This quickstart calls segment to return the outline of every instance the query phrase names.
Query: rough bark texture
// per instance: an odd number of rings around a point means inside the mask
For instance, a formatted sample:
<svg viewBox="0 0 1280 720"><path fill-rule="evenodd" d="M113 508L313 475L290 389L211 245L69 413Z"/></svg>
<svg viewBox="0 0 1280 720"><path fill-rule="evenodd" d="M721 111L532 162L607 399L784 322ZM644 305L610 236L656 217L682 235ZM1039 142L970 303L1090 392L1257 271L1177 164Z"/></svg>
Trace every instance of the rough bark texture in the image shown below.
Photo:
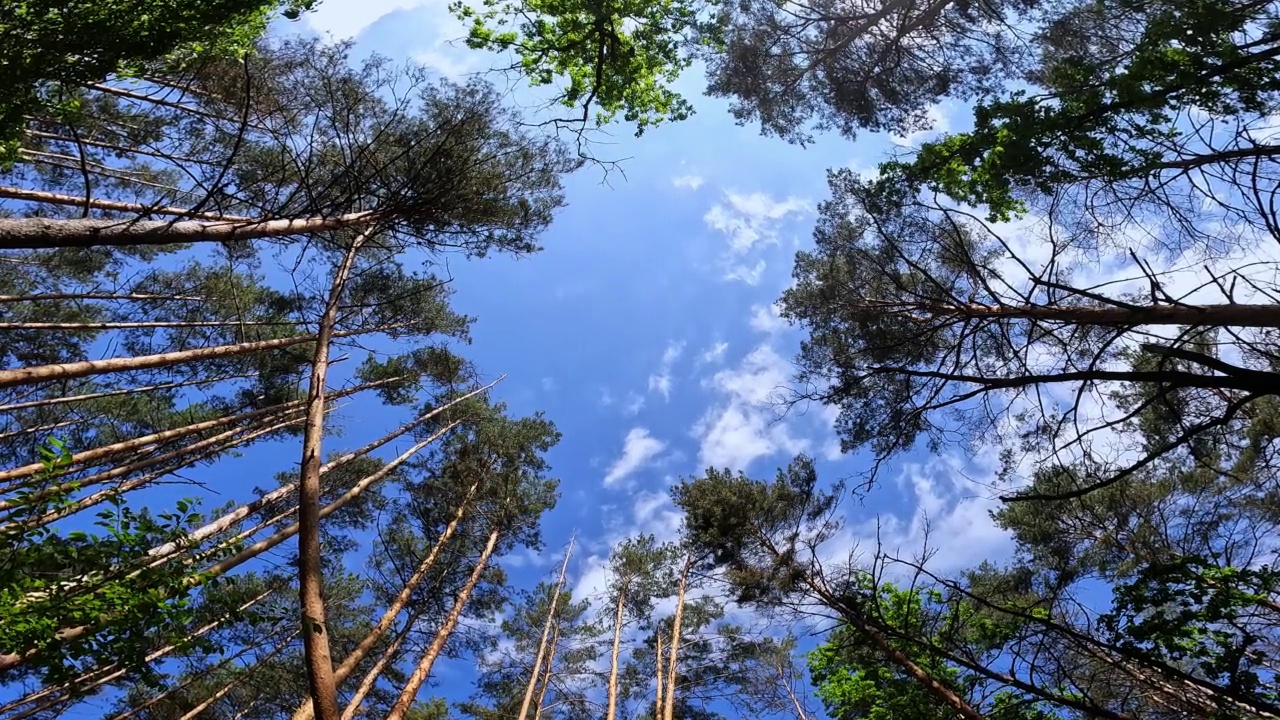
<svg viewBox="0 0 1280 720"><path fill-rule="evenodd" d="M377 624L348 655L334 671L335 683L339 685L344 682L393 625L396 618L406 606L415 590L435 563L439 555L452 537L465 514L471 499L480 486L478 482L470 488L466 497L453 518L398 594L388 606ZM312 705L304 703L293 713L292 720L309 720L314 717Z"/></svg>
<svg viewBox="0 0 1280 720"><path fill-rule="evenodd" d="M433 665L456 626L472 593L480 580L500 537L500 529L494 528L490 533L487 543L467 581L459 592L449 613L437 634L415 667L397 700L385 720L403 720L416 699L418 691L429 675Z"/></svg>

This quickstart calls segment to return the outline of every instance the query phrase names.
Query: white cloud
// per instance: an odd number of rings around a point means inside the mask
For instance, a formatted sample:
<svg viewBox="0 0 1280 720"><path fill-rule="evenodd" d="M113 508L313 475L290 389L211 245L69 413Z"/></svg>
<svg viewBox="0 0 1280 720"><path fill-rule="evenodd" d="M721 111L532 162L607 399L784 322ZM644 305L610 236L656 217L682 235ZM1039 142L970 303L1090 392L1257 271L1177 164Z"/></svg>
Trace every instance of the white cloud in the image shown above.
<svg viewBox="0 0 1280 720"><path fill-rule="evenodd" d="M995 463L991 461L966 462L957 455L932 456L923 463L905 463L894 484L911 512L905 515L890 514L852 528L846 545L858 547L869 553L878 549L889 556L911 561L927 553L929 569L945 574L973 566L984 560L998 560L1012 552L1012 540L1008 533L995 525L989 513L1000 505L986 480L995 476ZM888 491L891 486L887 483L882 489Z"/></svg>
<svg viewBox="0 0 1280 720"><path fill-rule="evenodd" d="M622 454L610 467L605 476L603 482L605 486L612 486L638 471L663 451L667 444L652 437L646 428L637 427L630 430L625 438Z"/></svg>
<svg viewBox="0 0 1280 720"><path fill-rule="evenodd" d="M387 14L400 10L412 9L426 4L425 0L361 0L357 2L321 2L316 10L303 16L310 27L323 35L328 35L337 40L355 37L368 27Z"/></svg>
<svg viewBox="0 0 1280 720"><path fill-rule="evenodd" d="M600 393L599 403L601 407L609 407L616 401L610 390L606 387L601 389L601 395Z"/></svg>
<svg viewBox="0 0 1280 720"><path fill-rule="evenodd" d="M934 105L927 110L927 120L930 128L913 132L906 135L891 135L890 140L896 144L914 147L923 140L930 139L938 134L947 132L950 128L949 116L940 105Z"/></svg>
<svg viewBox="0 0 1280 720"><path fill-rule="evenodd" d="M759 244L777 242L777 223L789 215L801 213L808 209L808 202L794 196L780 202L761 192L746 194L727 192L723 201L713 206L704 217L704 221L709 227L728 236L730 252L738 255L745 254Z"/></svg>
<svg viewBox="0 0 1280 720"><path fill-rule="evenodd" d="M750 321L750 327L755 331L768 334L774 334L785 330L788 326L787 322L781 317L779 307L775 302L768 305L753 305Z"/></svg>
<svg viewBox="0 0 1280 720"><path fill-rule="evenodd" d="M635 392L629 392L627 398L626 402L623 408L625 413L629 416L635 416L642 410L645 404L645 397Z"/></svg>
<svg viewBox="0 0 1280 720"><path fill-rule="evenodd" d="M559 388L555 379L551 377L544 377L540 379L540 384L543 390L547 392L552 392Z"/></svg>
<svg viewBox="0 0 1280 720"><path fill-rule="evenodd" d="M724 277L725 280L739 280L749 285L753 286L758 285L767 266L765 261L762 259L756 262L753 266L749 267L744 264L737 264L733 265L728 268Z"/></svg>
<svg viewBox="0 0 1280 720"><path fill-rule="evenodd" d="M672 371L674 364L679 358L683 352L685 343L672 341L665 350L658 371L648 377L648 389L652 392L656 392L662 396L664 400L669 400L671 391L673 386Z"/></svg>
<svg viewBox="0 0 1280 720"><path fill-rule="evenodd" d="M440 41L435 48L413 54L413 60L451 80L458 81L478 69L473 59L474 55L462 52L475 53L475 51L456 48Z"/></svg>
<svg viewBox="0 0 1280 720"><path fill-rule="evenodd" d="M729 346L727 342L717 342L705 351L700 354L698 360L699 364L709 364L721 361Z"/></svg>
<svg viewBox="0 0 1280 720"><path fill-rule="evenodd" d="M737 367L719 371L703 383L719 395L719 400L694 424L693 435L700 442L699 459L701 465L745 469L755 460L779 452L794 454L808 450L811 441L796 436L789 422L777 421L773 406L779 392L785 389L791 370L789 363L768 345L762 345L746 356Z"/></svg>
<svg viewBox="0 0 1280 720"><path fill-rule="evenodd" d="M706 182L702 176L694 174L688 174L672 178L672 185L677 188L696 191Z"/></svg>

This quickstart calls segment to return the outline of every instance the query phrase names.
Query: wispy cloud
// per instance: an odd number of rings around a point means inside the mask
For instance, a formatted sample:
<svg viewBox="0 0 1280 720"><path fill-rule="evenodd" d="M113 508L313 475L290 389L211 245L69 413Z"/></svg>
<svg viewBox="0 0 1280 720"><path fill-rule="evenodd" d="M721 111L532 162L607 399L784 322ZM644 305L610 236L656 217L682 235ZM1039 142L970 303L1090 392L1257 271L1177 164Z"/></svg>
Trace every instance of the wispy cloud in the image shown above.
<svg viewBox="0 0 1280 720"><path fill-rule="evenodd" d="M638 471L661 453L667 444L652 437L646 428L637 427L631 429L626 436L621 456L610 466L603 480L604 486L613 486Z"/></svg>
<svg viewBox="0 0 1280 720"><path fill-rule="evenodd" d="M711 364L722 360L729 346L728 342L717 342L699 355L698 360L698 364Z"/></svg>
<svg viewBox="0 0 1280 720"><path fill-rule="evenodd" d="M642 410L646 402L644 396L635 392L629 392L625 403L623 407L624 413L629 416L635 416Z"/></svg>
<svg viewBox="0 0 1280 720"><path fill-rule="evenodd" d="M781 317L779 307L775 302L768 305L753 305L749 322L751 328L759 333L774 334L785 330L788 326L787 322Z"/></svg>
<svg viewBox="0 0 1280 720"><path fill-rule="evenodd" d="M727 236L730 252L734 254L744 254L763 243L777 242L777 222L790 215L806 211L809 203L801 198L792 197L779 201L762 192L746 194L727 192L723 201L714 205L704 216L704 223Z"/></svg>
<svg viewBox="0 0 1280 720"><path fill-rule="evenodd" d="M699 175L693 174L688 174L672 178L672 185L677 188L697 191L705 182L705 178Z"/></svg>
<svg viewBox="0 0 1280 720"><path fill-rule="evenodd" d="M808 439L797 436L790 424L778 420L773 406L779 392L785 390L791 369L789 363L769 345L761 345L746 356L738 366L721 370L703 383L718 395L718 399L695 423L692 433L699 442L699 459L702 466L726 467L745 470L754 460L780 452L794 454L808 450L811 444Z"/></svg>
<svg viewBox="0 0 1280 720"><path fill-rule="evenodd" d="M661 395L665 401L669 401L671 392L674 382L672 376L672 368L683 352L685 344L683 341L678 342L672 341L665 350L658 371L648 377L648 389Z"/></svg>

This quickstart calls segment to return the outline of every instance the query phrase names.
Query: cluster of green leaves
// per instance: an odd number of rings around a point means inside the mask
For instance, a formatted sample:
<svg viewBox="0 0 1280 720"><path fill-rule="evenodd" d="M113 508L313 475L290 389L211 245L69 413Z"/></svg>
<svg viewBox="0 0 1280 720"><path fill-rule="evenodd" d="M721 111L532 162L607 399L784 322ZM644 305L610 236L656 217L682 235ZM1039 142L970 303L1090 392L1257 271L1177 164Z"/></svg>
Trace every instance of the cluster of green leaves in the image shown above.
<svg viewBox="0 0 1280 720"><path fill-rule="evenodd" d="M692 105L670 86L693 61L685 46L686 37L706 24L699 16L699 4L691 0L484 0L479 8L458 0L450 6L455 15L471 26L466 43L473 49L514 52L519 70L535 87L550 86L563 78L556 99L562 107L582 110L582 117L573 121L602 126L620 117L636 126L636 135L663 122L686 120L693 112Z"/></svg>
<svg viewBox="0 0 1280 720"><path fill-rule="evenodd" d="M1106 15L1116 17L1132 14L1140 17L1144 26L1118 56L1091 48L1047 56L1037 72L1041 92L1016 91L1004 98L988 98L975 104L973 129L924 144L911 161L891 161L880 166L886 184L929 188L961 203L987 207L989 221L1006 221L1026 211L1025 193L1053 194L1060 186L1090 178L1113 183L1156 171L1184 131L1178 119L1190 107L1216 117L1265 116L1275 109L1280 85L1280 29L1267 4L1226 0L1200 0L1174 3L1145 0L1124 0L1107 4Z"/></svg>
<svg viewBox="0 0 1280 720"><path fill-rule="evenodd" d="M292 19L314 6L317 0L189 0L176 2L172 0L67 0L55 3L37 0L5 0L0 6L0 45L6 49L0 78L0 162L12 163L26 123L24 116L49 111L58 116L76 112L79 104L63 87L98 82L117 74L140 74L162 62L180 63L206 55L241 55L265 32L269 19L277 10Z"/></svg>
<svg viewBox="0 0 1280 720"><path fill-rule="evenodd" d="M1198 676L1273 704L1280 696L1280 690L1269 667L1272 647L1269 632L1268 608L1280 590L1280 573L1268 565L1254 568L1222 567L1202 558L1182 557L1175 561L1143 567L1133 578L1114 587L1112 610L1100 617L1100 625L1115 644L1141 657L1175 665L1189 664Z"/></svg>
<svg viewBox="0 0 1280 720"><path fill-rule="evenodd" d="M165 543L184 540L188 528L203 521L192 499L178 500L172 511L155 514L132 510L118 493L110 496L91 524L94 529L60 532L52 525L29 523L72 502L78 484L60 481L73 457L65 445L53 438L40 448L41 471L28 483L5 497L11 504L0 531L0 545L9 548L0 559L0 653L34 652L36 661L30 664L51 683L110 662L146 673L145 653L169 640L180 640L188 634L194 610L188 592L191 578L182 566L150 566L145 562L149 549ZM58 631L86 626L101 629L73 642L61 642Z"/></svg>

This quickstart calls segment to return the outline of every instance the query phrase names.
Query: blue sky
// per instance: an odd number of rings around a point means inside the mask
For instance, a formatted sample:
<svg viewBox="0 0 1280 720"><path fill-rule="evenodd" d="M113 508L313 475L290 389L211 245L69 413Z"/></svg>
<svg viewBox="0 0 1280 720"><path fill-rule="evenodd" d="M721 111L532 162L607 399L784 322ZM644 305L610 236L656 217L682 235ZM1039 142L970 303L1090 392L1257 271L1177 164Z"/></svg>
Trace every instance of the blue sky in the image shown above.
<svg viewBox="0 0 1280 720"><path fill-rule="evenodd" d="M545 251L524 259L450 260L457 311L476 317L472 346L463 352L490 376L509 375L496 392L518 415L543 410L564 435L549 457L562 488L561 504L543 521L548 552L539 558L523 552L503 560L515 584L526 587L553 571L561 546L575 530L580 544L570 569L580 598L602 590L608 549L621 537L647 531L672 540L679 522L665 496L670 483L712 465L768 475L802 450L818 457L823 473L834 480L864 469L861 457L840 457L831 428L832 414L817 407L778 420L769 400L789 379L800 336L775 314L772 303L789 284L793 255L808 243L817 204L826 197L825 171L831 167L872 168L894 144L918 139L867 137L854 144L829 136L803 149L735 125L724 102L701 97L702 77L696 70L681 80L680 89L698 108L692 119L632 138L629 127L612 127L596 148L601 156L624 158L620 174L589 166L566 180L567 206L542 238ZM1008 541L989 524L990 492L983 483L993 472L992 458L919 456L890 465L880 486L862 501L847 501L849 531L837 542L839 552L881 537L892 550L920 551L927 517L940 569L957 569L1007 552ZM315 14L280 29L356 38L358 56L374 50L393 59L413 59L453 78L485 70L493 58L449 42L463 33L440 0L324 0ZM247 496L252 485L271 486L271 477L260 469L287 470L297 460L280 447L257 447L219 467L207 506ZM331 449L354 447L382 433L385 417L361 417L357 402L346 411L348 431ZM445 676L464 670L452 664L439 667ZM530 97L517 89L517 103Z"/></svg>
<svg viewBox="0 0 1280 720"><path fill-rule="evenodd" d="M600 588L609 544L638 530L670 536L678 522L664 496L671 482L715 464L767 475L801 450L816 455L829 478L853 475L864 467L860 457L838 457L830 415L818 408L778 421L767 400L789 380L799 336L772 311L772 303L789 283L793 253L807 245L817 203L826 196L825 171L830 167L872 168L894 145L919 139L868 137L852 143L828 136L803 149L734 124L725 102L702 97L703 77L693 70L678 85L698 110L691 120L651 130L636 140L628 127L613 127L596 150L604 157L625 157L623 175L588 167L567 180L567 204L544 237L544 252L522 260L499 258L453 265L456 309L478 318L467 354L488 374L509 374L497 393L518 413L544 410L565 436L550 456L564 496L544 525L548 545L556 549L576 528L581 544L574 567L576 587L584 596ZM989 523L991 458L911 457L890 467L883 485L862 502L848 502L849 544L880 534L894 548L919 551L927 515L942 569L962 567L1007 551L1007 542ZM441 0L327 0L304 21L311 30L336 38L355 37L358 55L374 50L395 59L411 58L455 79L489 68L494 59L452 41L464 34ZM524 573L549 572L555 559L549 554L538 562L508 557L519 583ZM529 102L529 93L516 89L516 102ZM938 112L941 128L952 119Z"/></svg>
<svg viewBox="0 0 1280 720"><path fill-rule="evenodd" d="M664 497L670 482L714 464L767 475L801 450L816 455L830 478L852 475L864 467L859 457L838 457L829 414L818 408L778 421L767 400L789 380L799 336L772 311L772 303L789 283L793 254L808 243L817 203L826 197L825 171L831 167L872 168L894 145L919 139L868 137L852 143L828 136L803 149L734 124L725 102L702 97L703 77L693 70L678 85L698 110L691 120L651 130L636 140L628 127L612 127L597 148L602 156L625 157L624 176L587 167L567 180L567 204L543 238L544 251L531 257L453 263L456 309L478 318L467 354L488 374L508 373L498 393L519 414L543 410L565 435L551 455L555 474L562 479L563 499L544 524L548 544L555 549L576 529L582 545L574 565L578 591L586 595L601 585L603 560L612 541L638 530L670 535L677 523ZM892 465L882 486L862 502L848 502L850 541L873 537L877 521L883 538L907 552L919 549L926 514L939 547L938 564L955 569L1004 552L1008 545L987 519L991 458L913 457ZM464 34L441 0L327 0L305 22L309 29L334 38L355 37L358 55L374 50L395 59L413 59L453 78L487 69L493 59L452 41ZM548 572L555 559L549 555L527 572ZM527 101L528 92L515 91L516 102ZM941 128L952 119L938 112Z"/></svg>

